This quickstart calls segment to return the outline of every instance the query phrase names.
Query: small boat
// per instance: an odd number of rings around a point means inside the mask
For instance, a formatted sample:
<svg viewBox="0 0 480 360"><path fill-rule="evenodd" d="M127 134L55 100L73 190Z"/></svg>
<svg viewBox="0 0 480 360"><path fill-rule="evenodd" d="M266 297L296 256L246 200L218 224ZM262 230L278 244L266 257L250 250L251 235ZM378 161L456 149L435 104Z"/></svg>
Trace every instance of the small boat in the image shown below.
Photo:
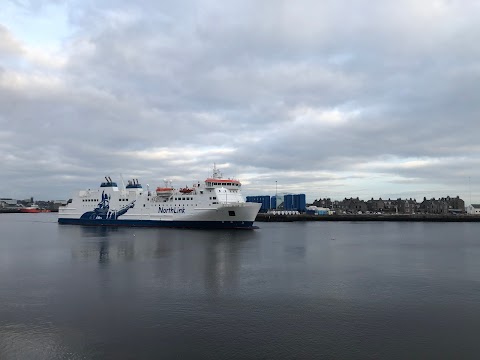
<svg viewBox="0 0 480 360"><path fill-rule="evenodd" d="M37 204L33 204L30 206L21 208L20 211L22 213L39 213L50 212L50 210L46 209L41 209Z"/></svg>

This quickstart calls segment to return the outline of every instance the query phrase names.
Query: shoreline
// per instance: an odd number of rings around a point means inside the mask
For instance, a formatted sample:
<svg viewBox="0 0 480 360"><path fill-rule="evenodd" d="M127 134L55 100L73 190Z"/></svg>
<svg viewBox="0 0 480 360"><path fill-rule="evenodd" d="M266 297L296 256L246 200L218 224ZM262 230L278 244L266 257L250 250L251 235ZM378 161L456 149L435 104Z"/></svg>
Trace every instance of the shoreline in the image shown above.
<svg viewBox="0 0 480 360"><path fill-rule="evenodd" d="M398 221L421 222L480 222L480 216L474 215L465 215L467 214L457 215L429 214L417 214L413 215L403 214L374 215L366 214L336 215L312 215L308 214L286 215L276 215L261 213L259 213L256 218L255 222L287 222L310 221Z"/></svg>
<svg viewBox="0 0 480 360"><path fill-rule="evenodd" d="M28 212L23 212L19 209L0 209L0 214L20 213L30 213ZM50 213L48 212L58 213L58 210L50 210L48 211L30 212L31 213Z"/></svg>

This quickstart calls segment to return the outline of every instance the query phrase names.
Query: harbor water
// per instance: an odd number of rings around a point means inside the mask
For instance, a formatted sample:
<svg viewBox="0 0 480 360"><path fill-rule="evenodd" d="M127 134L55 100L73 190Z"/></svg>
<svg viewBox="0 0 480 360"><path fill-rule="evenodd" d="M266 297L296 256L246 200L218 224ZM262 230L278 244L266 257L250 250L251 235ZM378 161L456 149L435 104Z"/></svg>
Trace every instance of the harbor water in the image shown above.
<svg viewBox="0 0 480 360"><path fill-rule="evenodd" d="M257 223L259 230L190 230L143 228L101 228L57 224L55 213L37 214L0 214L0 359L364 359L433 359L448 358L477 359L480 353L480 223L366 222L327 222Z"/></svg>

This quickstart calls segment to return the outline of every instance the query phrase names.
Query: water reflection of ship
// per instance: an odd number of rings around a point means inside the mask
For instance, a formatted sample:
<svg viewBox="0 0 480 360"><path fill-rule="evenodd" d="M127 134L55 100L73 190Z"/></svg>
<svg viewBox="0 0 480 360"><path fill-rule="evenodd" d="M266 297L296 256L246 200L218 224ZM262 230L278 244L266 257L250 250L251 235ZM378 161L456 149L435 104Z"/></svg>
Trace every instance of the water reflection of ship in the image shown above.
<svg viewBox="0 0 480 360"><path fill-rule="evenodd" d="M252 239L253 233L243 233L229 231L225 231L220 234L213 233L205 247L206 251L205 264L205 285L206 289L210 294L215 295L223 291L235 291L238 287L238 281L240 266L240 258L245 241Z"/></svg>
<svg viewBox="0 0 480 360"><path fill-rule="evenodd" d="M108 263L109 257L109 245L108 240L103 240L99 242L99 263Z"/></svg>
<svg viewBox="0 0 480 360"><path fill-rule="evenodd" d="M173 229L145 229L94 227L60 227L63 237L77 239L72 244L72 257L82 260L92 260L100 264L105 265L117 262L134 261L138 263L151 258L160 260L152 263L152 279L161 286L172 286L176 288L187 286L196 287L200 286L199 290L215 295L222 292L237 291L241 259L244 252L245 244L256 238L257 232L241 232L228 230L206 231L189 230L181 231Z"/></svg>
<svg viewBox="0 0 480 360"><path fill-rule="evenodd" d="M102 264L106 264L112 261L127 261L132 260L135 256L135 246L128 229L100 227L93 227L84 226L80 227L61 227L61 233L68 232L65 237L81 239L76 241L72 250L72 257L80 259L95 259ZM78 235L73 233L79 232Z"/></svg>
<svg viewBox="0 0 480 360"><path fill-rule="evenodd" d="M95 259L102 263L124 261L130 261L136 259L140 259L166 257L172 250L170 229L162 229L160 233L157 229L149 229L145 228L139 229L119 227L105 227L81 226L79 227L59 227L62 237L80 239L73 243L72 254L73 258L86 259ZM158 240L154 240L156 236L160 236Z"/></svg>
<svg viewBox="0 0 480 360"><path fill-rule="evenodd" d="M105 238L109 237L112 233L118 233L118 232L123 229L116 227L103 227L84 226L80 226L79 228L81 232L81 237L86 238Z"/></svg>

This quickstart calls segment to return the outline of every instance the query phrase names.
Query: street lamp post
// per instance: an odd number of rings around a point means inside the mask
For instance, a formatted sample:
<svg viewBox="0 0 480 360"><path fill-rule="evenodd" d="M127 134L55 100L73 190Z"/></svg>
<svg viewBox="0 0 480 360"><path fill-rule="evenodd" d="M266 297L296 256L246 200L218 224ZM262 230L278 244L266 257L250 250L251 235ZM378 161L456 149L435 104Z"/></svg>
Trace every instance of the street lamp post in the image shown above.
<svg viewBox="0 0 480 360"><path fill-rule="evenodd" d="M279 208L278 207L278 200L277 185L277 181L274 182L276 182L276 186L275 201L275 205L276 203L275 209Z"/></svg>

